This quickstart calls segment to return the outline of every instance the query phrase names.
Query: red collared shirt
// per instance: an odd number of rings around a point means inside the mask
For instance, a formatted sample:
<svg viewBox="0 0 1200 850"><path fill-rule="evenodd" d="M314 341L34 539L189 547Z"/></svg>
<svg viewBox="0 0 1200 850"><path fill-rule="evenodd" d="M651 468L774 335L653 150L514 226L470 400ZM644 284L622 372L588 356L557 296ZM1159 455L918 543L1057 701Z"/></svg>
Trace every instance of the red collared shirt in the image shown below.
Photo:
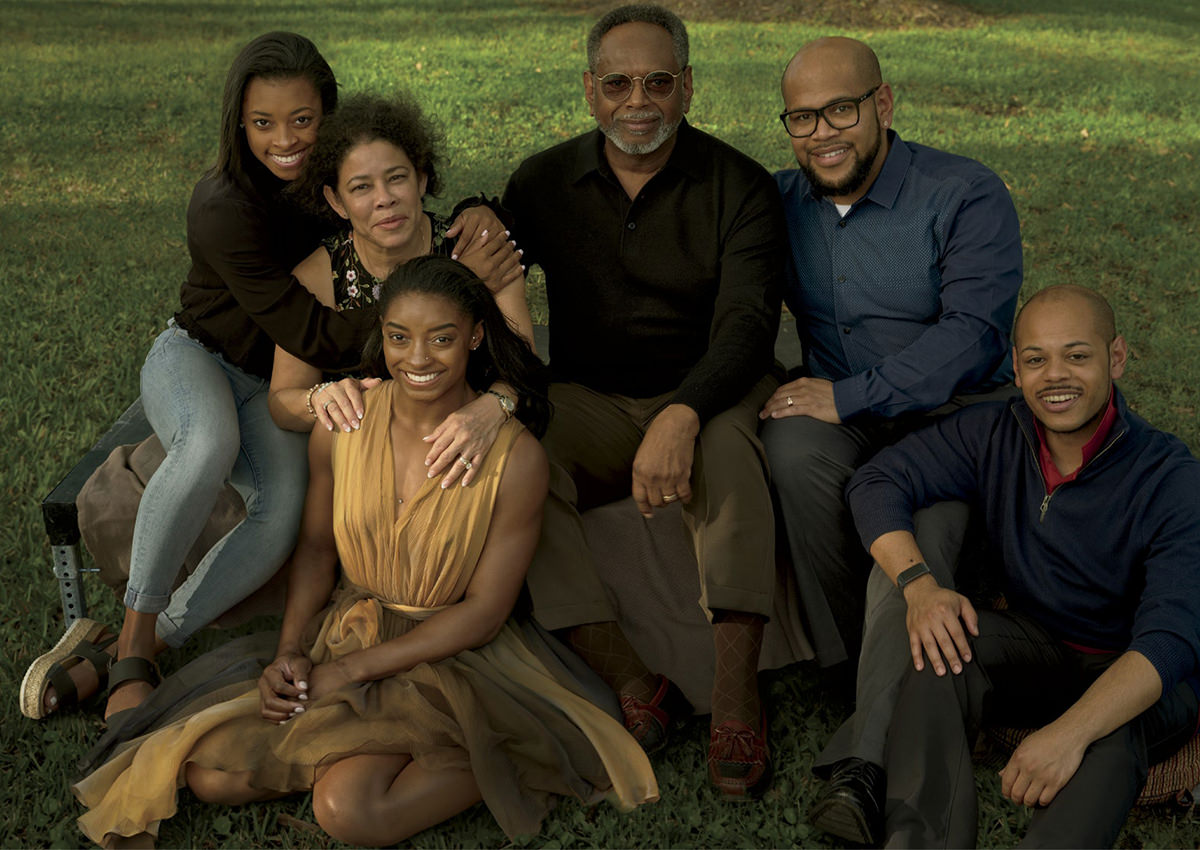
<svg viewBox="0 0 1200 850"><path fill-rule="evenodd" d="M1099 451L1110 432L1116 418L1116 411L1113 395L1110 389L1110 394L1105 412L1094 435L1083 448L1081 466L1067 476L1060 473L1046 444L1044 429L1040 421L1035 418L1035 425L1039 441L1039 464L1046 484L1047 496L1060 485L1075 479L1079 472Z"/></svg>
<svg viewBox="0 0 1200 850"><path fill-rule="evenodd" d="M1047 494L1051 493L1063 483L1074 480L1080 471L1099 451L1110 432L1116 418L1116 411L1113 394L1110 389L1110 395L1105 412L1094 435L1083 448L1081 464L1075 471L1065 476L1061 474L1054 463L1050 452L1046 445L1044 429L1040 421L1035 418L1035 425L1039 441L1039 464L1046 483ZM1064 640L1065 645L1077 651L1091 655L1101 654L1106 655L1115 653L1082 645Z"/></svg>

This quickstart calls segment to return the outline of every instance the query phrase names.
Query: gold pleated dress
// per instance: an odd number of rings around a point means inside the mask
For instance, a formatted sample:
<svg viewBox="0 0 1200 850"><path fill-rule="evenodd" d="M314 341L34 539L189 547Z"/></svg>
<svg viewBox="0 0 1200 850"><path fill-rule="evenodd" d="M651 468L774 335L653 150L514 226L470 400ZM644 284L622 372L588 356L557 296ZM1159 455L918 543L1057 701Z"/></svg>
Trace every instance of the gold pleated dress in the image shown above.
<svg viewBox="0 0 1200 850"><path fill-rule="evenodd" d="M261 719L257 689L202 710L135 740L72 788L89 811L77 820L82 831L99 844L117 835L157 834L159 823L175 813L186 764L254 773L253 785L270 791L299 792L311 789L317 767L357 753L407 753L424 767L470 769L494 818L509 837L537 832L556 795L569 795L590 803L606 797L623 810L658 798L658 789L648 758L622 725L583 696L584 690L531 646L538 636L510 619L495 639L482 647L320 698L283 726ZM390 433L392 380L369 392L362 429L333 438L334 530L344 576L332 602L308 627L313 663L321 663L395 637L463 597L486 539L500 480L521 424L508 421L469 487L441 488L433 478L401 506L394 497L394 467Z"/></svg>

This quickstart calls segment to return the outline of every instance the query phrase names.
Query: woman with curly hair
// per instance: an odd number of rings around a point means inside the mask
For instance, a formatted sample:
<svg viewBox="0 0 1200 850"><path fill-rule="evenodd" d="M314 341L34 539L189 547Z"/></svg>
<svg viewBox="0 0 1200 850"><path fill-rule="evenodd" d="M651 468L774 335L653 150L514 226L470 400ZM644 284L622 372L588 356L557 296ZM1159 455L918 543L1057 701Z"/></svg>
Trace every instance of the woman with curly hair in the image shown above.
<svg viewBox="0 0 1200 850"><path fill-rule="evenodd" d="M305 173L293 190L311 207L336 217L344 226L295 269L297 277L322 303L341 311L355 311L375 303L383 280L397 265L428 254L456 257L488 284L507 319L527 341L533 338L518 251L499 234L486 234L458 256L444 235L447 221L423 208L424 197L439 194L442 136L413 100L405 95L388 98L364 94L346 98L337 113L324 122ZM363 413L361 391L372 383L349 378L324 383L319 369L279 348L271 380L270 409L278 426L306 432L318 423L327 428L357 428ZM482 460L502 424L511 416L515 403L512 388L499 384L427 435L433 444L426 458L431 478L448 466L443 483L448 486L459 476L469 483L472 466Z"/></svg>

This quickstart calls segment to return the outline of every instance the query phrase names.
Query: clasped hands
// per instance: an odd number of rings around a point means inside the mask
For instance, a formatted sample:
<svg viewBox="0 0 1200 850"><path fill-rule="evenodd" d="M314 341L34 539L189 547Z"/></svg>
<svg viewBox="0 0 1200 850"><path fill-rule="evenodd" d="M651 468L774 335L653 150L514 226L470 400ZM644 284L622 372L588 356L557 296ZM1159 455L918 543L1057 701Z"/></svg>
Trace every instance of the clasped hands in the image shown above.
<svg viewBox="0 0 1200 850"><path fill-rule="evenodd" d="M463 210L446 232L446 238L458 237L451 257L466 266L482 280L494 295L509 285L522 279L525 269L521 262L523 252L508 238L510 234L496 215L488 206L482 204Z"/></svg>
<svg viewBox="0 0 1200 850"><path fill-rule="evenodd" d="M283 723L295 716L304 712L306 704L341 688L355 684L338 661L314 665L307 656L299 652L286 652L280 654L264 671L258 681L260 700L260 711L263 718L276 723Z"/></svg>

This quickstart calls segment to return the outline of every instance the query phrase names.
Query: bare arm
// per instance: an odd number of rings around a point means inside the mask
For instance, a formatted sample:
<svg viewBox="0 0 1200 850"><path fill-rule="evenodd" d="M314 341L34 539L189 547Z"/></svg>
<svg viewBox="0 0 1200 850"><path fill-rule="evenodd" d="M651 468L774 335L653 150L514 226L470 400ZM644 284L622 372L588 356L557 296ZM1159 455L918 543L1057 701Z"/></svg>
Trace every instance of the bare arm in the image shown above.
<svg viewBox="0 0 1200 850"><path fill-rule="evenodd" d="M965 597L950 589L941 587L932 574L919 577L905 586L903 593L908 608L906 622L914 668L922 671L927 654L937 676L945 675L947 662L955 674L962 673L962 664L971 660L970 647L963 627L973 635L978 635L978 617L972 605ZM900 573L924 560L912 532L892 531L879 536L870 546L870 554L895 585Z"/></svg>
<svg viewBox="0 0 1200 850"><path fill-rule="evenodd" d="M359 427L363 412L362 391L380 382L374 378L363 381L353 378L346 378L309 395L309 391L321 381L323 372L276 345L268 402L272 418L280 428L308 433L318 421L327 431L337 427L345 431ZM295 268L294 275L325 307L332 307L334 302L330 256L324 248L319 248ZM309 412L310 402L315 414Z"/></svg>
<svg viewBox="0 0 1200 850"><path fill-rule="evenodd" d="M328 602L336 581L337 553L333 529L333 513L332 434L324 429L315 429L309 443L309 482L298 542L289 564L287 599L276 658L260 677L259 686L263 717L279 722L286 720L295 711L301 699L311 664L300 643L300 636L309 621Z"/></svg>
<svg viewBox="0 0 1200 850"><path fill-rule="evenodd" d="M491 231L492 227L503 227L493 211L486 205L467 208L446 234L451 234L463 219L484 218L469 227L478 228L478 235L465 250L460 240L455 257L485 282L510 327L534 349L532 320L526 298L524 267L520 264L521 254L507 238L507 230ZM425 460L429 477L443 476L442 487L448 487L460 478L465 487L473 478L473 471L460 461L460 457L474 466L482 462L495 440L501 425L509 418L496 398L486 394L448 416L425 440L431 444ZM496 382L488 389L506 396L515 403L519 400L514 389L503 382Z"/></svg>
<svg viewBox="0 0 1200 850"><path fill-rule="evenodd" d="M431 445L425 459L429 478L444 474L441 484L443 488L449 487L461 476L461 486L468 486L474 478L474 466L482 463L508 416L497 397L490 393L498 393L510 398L514 405L519 401L516 391L505 382L497 381L476 399L449 415L429 434L422 439ZM459 458L470 462L471 468L461 462Z"/></svg>
<svg viewBox="0 0 1200 850"><path fill-rule="evenodd" d="M342 683L378 680L423 663L432 663L481 645L494 638L512 612L539 537L542 508L548 487L548 464L543 450L532 435L524 431L513 448L501 483L487 538L480 559L462 600L430 617L402 636L343 656L337 663L338 671L331 671L330 683L335 687ZM316 683L312 686L320 693L324 689Z"/></svg>
<svg viewBox="0 0 1200 850"><path fill-rule="evenodd" d="M451 256L471 270L485 283L511 324L529 340L533 340L531 324L527 335L520 320L520 312L509 312L509 307L529 313L524 304L524 266L521 262L522 251L518 249L494 211L487 206L481 205L464 209L446 233L447 237L459 228L463 233ZM508 291L510 299L507 303L499 296ZM474 238L467 241L466 232L475 232ZM512 300L515 294L521 301Z"/></svg>
<svg viewBox="0 0 1200 850"><path fill-rule="evenodd" d="M1053 722L1030 735L1020 744L1000 774L1003 794L1015 803L1027 805L1048 805L1076 772L1088 746L1132 720L1155 703L1161 696L1162 682L1157 671L1147 658L1137 651L1127 651L1116 660L1066 712Z"/></svg>
<svg viewBox="0 0 1200 850"><path fill-rule="evenodd" d="M458 461L460 456L474 465L481 464L508 416L494 396L486 394L448 416L425 440L431 444L426 459L430 478L443 474L442 487L448 487L460 477L464 486L471 482L474 472ZM512 329L534 349L532 320L527 301L523 269L518 265L518 276L493 292L496 302ZM516 404L519 400L516 390L504 382L495 382L488 389L506 396ZM466 257L463 262L483 279L483 275ZM508 243L503 244L515 259L517 255ZM491 289L492 281L484 278Z"/></svg>
<svg viewBox="0 0 1200 850"><path fill-rule="evenodd" d="M503 289L493 292L497 304L513 330L524 339L535 353L533 330L533 324L526 296L525 278L523 273L519 278L505 285Z"/></svg>

